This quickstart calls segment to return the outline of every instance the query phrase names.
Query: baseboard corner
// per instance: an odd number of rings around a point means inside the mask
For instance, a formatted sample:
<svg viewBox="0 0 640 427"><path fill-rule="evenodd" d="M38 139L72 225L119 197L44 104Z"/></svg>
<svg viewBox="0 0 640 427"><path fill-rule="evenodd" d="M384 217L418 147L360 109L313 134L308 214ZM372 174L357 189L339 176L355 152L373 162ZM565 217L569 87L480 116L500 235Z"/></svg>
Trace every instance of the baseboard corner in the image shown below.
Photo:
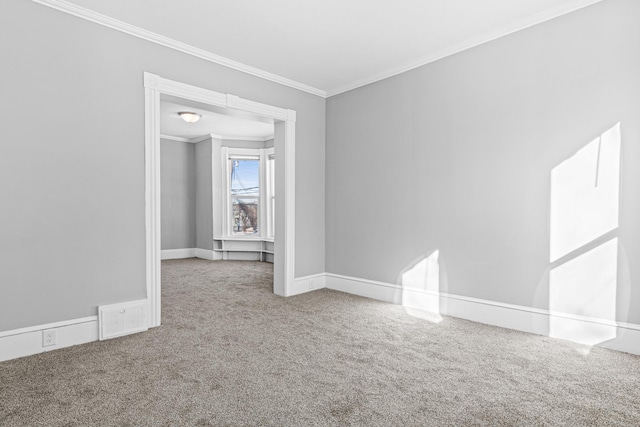
<svg viewBox="0 0 640 427"><path fill-rule="evenodd" d="M312 275L296 278L295 278L294 282L294 286L292 290L288 296L293 296L317 290L322 289L326 287L326 277L325 273L320 273Z"/></svg>
<svg viewBox="0 0 640 427"><path fill-rule="evenodd" d="M222 259L222 254L219 252L213 250L197 248L196 247L194 256L200 259L204 259L213 261Z"/></svg>
<svg viewBox="0 0 640 427"><path fill-rule="evenodd" d="M179 259L190 258L196 257L196 248L181 248L179 249L167 249L161 250L161 260Z"/></svg>

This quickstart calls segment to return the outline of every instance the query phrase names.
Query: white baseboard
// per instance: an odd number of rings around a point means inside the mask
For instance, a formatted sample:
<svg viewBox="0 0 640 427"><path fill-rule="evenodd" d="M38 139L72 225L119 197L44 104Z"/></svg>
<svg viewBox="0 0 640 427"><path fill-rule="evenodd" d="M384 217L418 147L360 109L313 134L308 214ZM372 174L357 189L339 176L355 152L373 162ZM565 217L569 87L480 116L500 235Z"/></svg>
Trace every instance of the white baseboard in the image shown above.
<svg viewBox="0 0 640 427"><path fill-rule="evenodd" d="M259 261L261 258L261 252L243 251L224 251L220 252L216 251L215 253L219 255L223 260L240 261Z"/></svg>
<svg viewBox="0 0 640 427"><path fill-rule="evenodd" d="M196 257L196 248L185 248L183 249L167 249L161 251L161 260L177 259L190 258Z"/></svg>
<svg viewBox="0 0 640 427"><path fill-rule="evenodd" d="M595 345L606 348L640 355L640 325L612 321L568 314L551 312L547 310L492 301L451 294L426 291L419 289L404 289L399 285L334 274L326 272L325 279L326 288L396 304L403 304L406 308L430 311L436 311L440 314L515 330L567 340L588 345Z"/></svg>
<svg viewBox="0 0 640 427"><path fill-rule="evenodd" d="M331 289L396 304L403 304L408 308L432 311L437 308L440 314L516 330L588 344L640 355L640 325L609 321L559 313L553 313L547 310L508 304L451 294L431 292L418 289L403 289L398 285L328 273L295 278L292 296L324 288ZM8 360L99 340L98 316L89 317L0 332L0 361ZM43 330L56 330L56 345L43 347Z"/></svg>
<svg viewBox="0 0 640 427"><path fill-rule="evenodd" d="M222 259L222 255L218 252L211 250L196 248L195 251L195 257L202 259L211 260L220 260Z"/></svg>
<svg viewBox="0 0 640 427"><path fill-rule="evenodd" d="M0 362L3 361L36 354L57 349L90 342L98 340L98 316L89 317L41 325L2 332L0 332ZM43 347L43 330L54 330L56 337L56 344L51 346Z"/></svg>
<svg viewBox="0 0 640 427"><path fill-rule="evenodd" d="M297 278L294 281L294 286L289 296L292 296L320 289L325 288L326 275L323 273Z"/></svg>
<svg viewBox="0 0 640 427"><path fill-rule="evenodd" d="M326 274L326 288L352 294L396 304L402 304L402 291L399 286L370 280L327 273Z"/></svg>
<svg viewBox="0 0 640 427"><path fill-rule="evenodd" d="M186 248L182 249L170 249L161 251L161 260L192 258L196 257L198 258L210 260L218 260L222 259L222 255L220 253L209 250L197 248Z"/></svg>

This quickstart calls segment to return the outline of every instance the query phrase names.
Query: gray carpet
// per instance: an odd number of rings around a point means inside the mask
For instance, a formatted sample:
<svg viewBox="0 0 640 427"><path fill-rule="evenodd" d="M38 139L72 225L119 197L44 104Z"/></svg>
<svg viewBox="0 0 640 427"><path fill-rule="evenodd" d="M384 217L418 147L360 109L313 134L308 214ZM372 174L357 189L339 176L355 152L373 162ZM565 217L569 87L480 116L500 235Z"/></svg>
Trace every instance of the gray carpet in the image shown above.
<svg viewBox="0 0 640 427"><path fill-rule="evenodd" d="M328 290L324 290L285 299L271 295L272 265L258 262L214 262L191 259L163 262L163 326L141 334L78 346L0 363L0 425L5 426L175 426L289 426L556 425L585 426L589 425L640 426L640 357L497 328L453 318L435 324L408 316L401 307Z"/></svg>

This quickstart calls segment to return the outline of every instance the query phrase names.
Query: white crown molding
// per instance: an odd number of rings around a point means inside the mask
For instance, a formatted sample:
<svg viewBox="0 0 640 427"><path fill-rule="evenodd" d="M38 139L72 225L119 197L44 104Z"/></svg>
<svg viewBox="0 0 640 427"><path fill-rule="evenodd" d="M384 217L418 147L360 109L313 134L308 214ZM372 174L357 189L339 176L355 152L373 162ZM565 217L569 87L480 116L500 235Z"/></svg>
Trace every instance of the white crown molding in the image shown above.
<svg viewBox="0 0 640 427"><path fill-rule="evenodd" d="M192 138L187 138L176 136L169 135L165 134L160 134L160 138L162 139L179 142L190 143L196 143L204 141L219 136L215 135L209 134Z"/></svg>
<svg viewBox="0 0 640 427"><path fill-rule="evenodd" d="M476 37L471 38L445 48L433 53L400 66L389 69L385 71L326 91L326 98L330 97L403 73L477 46L525 29L575 11L600 2L604 0L572 0L539 13L504 26Z"/></svg>
<svg viewBox="0 0 640 427"><path fill-rule="evenodd" d="M37 3L60 11L110 28L202 59L214 63L270 81L321 97L326 98L326 92L322 90L301 83L251 66L235 61L155 33L110 17L62 0L31 0Z"/></svg>
<svg viewBox="0 0 640 427"><path fill-rule="evenodd" d="M192 138L187 138L163 134L161 134L160 137L162 139L174 141L179 142L192 143L196 143L204 141L213 138L223 140L249 141L254 142L265 142L274 139L274 136L262 137L252 137L230 136L221 135L213 134L209 134L198 137Z"/></svg>
<svg viewBox="0 0 640 427"><path fill-rule="evenodd" d="M394 68L385 71L326 91L309 86L292 80L215 54L138 27L62 0L31 0L37 3L142 39L239 71L315 95L326 98L340 94L411 70L499 38L589 6L598 3L604 0L572 0L534 15L478 36L447 47L436 52ZM229 106L234 104L230 101Z"/></svg>
<svg viewBox="0 0 640 427"><path fill-rule="evenodd" d="M188 140L188 142L195 143L201 142L212 139L215 136L211 134L207 134L202 136L193 138Z"/></svg>
<svg viewBox="0 0 640 427"><path fill-rule="evenodd" d="M274 136L262 137L250 137L230 136L218 135L212 134L211 136L214 138L224 140L246 141L257 142L264 142L275 139L274 138Z"/></svg>
<svg viewBox="0 0 640 427"><path fill-rule="evenodd" d="M192 142L192 140L187 138L180 137L163 134L161 134L160 137L161 139L174 141L179 142L183 142L188 143Z"/></svg>

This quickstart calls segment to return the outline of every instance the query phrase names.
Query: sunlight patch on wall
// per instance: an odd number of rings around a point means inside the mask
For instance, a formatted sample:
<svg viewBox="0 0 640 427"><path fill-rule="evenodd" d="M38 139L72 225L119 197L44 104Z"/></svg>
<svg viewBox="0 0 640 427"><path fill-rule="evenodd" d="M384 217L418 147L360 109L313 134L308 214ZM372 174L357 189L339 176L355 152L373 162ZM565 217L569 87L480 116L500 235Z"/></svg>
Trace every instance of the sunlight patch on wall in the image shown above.
<svg viewBox="0 0 640 427"><path fill-rule="evenodd" d="M571 318L563 317L563 314L605 320L614 322L616 315L618 238L615 238L557 267L550 271L549 309L551 313L549 336L573 341L585 344L592 345L615 338L615 329L595 323L573 321Z"/></svg>
<svg viewBox="0 0 640 427"><path fill-rule="evenodd" d="M550 260L553 264L549 277L549 309L551 313L549 328L549 336L568 340L589 345L593 345L616 338L615 326L618 278L618 237L602 242L605 236L619 227L620 148L621 144L620 122L601 135L551 171Z"/></svg>
<svg viewBox="0 0 640 427"><path fill-rule="evenodd" d="M402 304L406 311L409 315L427 320L438 324L442 319L440 315L440 303L439 299L440 283L439 256L439 251L437 249L429 256L421 260L402 274Z"/></svg>
<svg viewBox="0 0 640 427"><path fill-rule="evenodd" d="M553 169L551 173L550 260L552 262L592 241L596 238L618 227L619 208L620 142L620 122L588 144L574 155Z"/></svg>

